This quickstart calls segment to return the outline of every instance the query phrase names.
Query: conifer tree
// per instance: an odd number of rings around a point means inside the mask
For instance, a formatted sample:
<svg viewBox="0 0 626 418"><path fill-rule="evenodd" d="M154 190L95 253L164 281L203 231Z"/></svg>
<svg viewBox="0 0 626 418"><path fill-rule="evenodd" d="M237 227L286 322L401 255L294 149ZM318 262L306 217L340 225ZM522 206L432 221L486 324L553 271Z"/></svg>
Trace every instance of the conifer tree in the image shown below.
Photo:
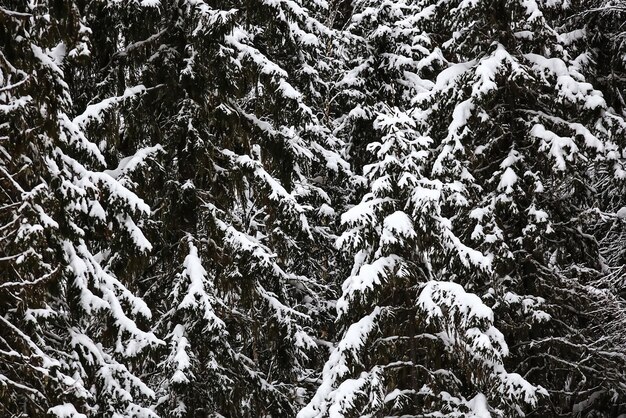
<svg viewBox="0 0 626 418"><path fill-rule="evenodd" d="M109 262L121 253L126 260L141 260L151 247L137 223L151 210L144 202L104 170L106 163L94 140L86 135L81 123L94 109L76 112L66 76L89 56L89 32L74 1L50 2L43 1L38 3L4 2L0 9L2 48L0 54L0 111L3 116L0 131L2 206L0 309L0 413L4 416L48 416L71 417L99 416L154 417L146 402L155 394L138 376L134 360L162 342L141 324L152 315L146 304L130 290L134 284L132 273L116 274Z"/></svg>
<svg viewBox="0 0 626 418"><path fill-rule="evenodd" d="M593 301L594 331L602 345L610 347L612 352L626 353L626 342L622 331L626 309L624 264L624 243L626 239L626 203L624 199L624 181L607 167L600 167L594 171L591 177L595 200L588 232L595 237L601 257L601 273L592 278L595 296ZM579 4L573 17L568 19L566 27L576 34L577 43L584 54L589 57L583 70L586 78L603 94L607 104L609 114L614 113L623 117L614 119L614 123L621 127L621 135L615 135L614 140L619 146L623 157L625 124L623 118L625 114L624 94L626 90L625 63L626 46L624 40L623 18L626 13L626 6L621 1L592 1ZM617 414L626 410L623 396L611 391L612 396L610 414ZM607 391L603 388L595 393L604 395Z"/></svg>
<svg viewBox="0 0 626 418"><path fill-rule="evenodd" d="M108 116L120 125L120 132L108 141L111 158L117 160L138 149L163 146L160 174L133 181L155 210L150 236L155 245L153 262L144 272L143 289L157 309L156 331L167 341L167 348L154 367L154 381L160 397L156 408L162 416L185 416L205 413L232 416L294 415L294 408L304 400L318 349L314 330L326 311L327 284L333 267L332 233L328 228L334 221L332 186L348 167L336 151L341 145L319 119L326 88L320 74L326 70L320 51L330 31L314 17L324 4L284 1L261 4L249 1L208 3L190 0L179 2L160 2L158 8L132 3L104 2L89 11L95 38L109 45L95 61L104 66L99 94L119 97L139 84L145 85L145 94L126 101L119 111ZM120 28L118 33L106 33L109 27Z"/></svg>
<svg viewBox="0 0 626 418"><path fill-rule="evenodd" d="M475 184L474 193L469 197L466 211L456 213L452 226L468 242L492 259L493 273L467 277L466 287L480 293L496 314L496 324L512 347L509 366L532 382L546 387L551 398L536 411L541 415L600 414L613 415L621 409L623 365L614 361L624 353L600 333L602 319L594 313L598 291L593 285L606 271L598 244L591 231L600 204L595 195L593 177L601 172L608 173L614 184L620 184L624 177L619 146L624 134L622 120L609 109L601 93L585 80L583 75L589 62L587 53L576 48L570 32L561 34L558 25L567 14L567 5L529 2L487 2L435 4L432 31L449 63L448 68L439 74L432 90L416 99L416 104L427 112L427 131L442 152L433 167L433 174L443 177L456 172L459 159Z"/></svg>
<svg viewBox="0 0 626 418"><path fill-rule="evenodd" d="M343 294L337 302L337 310L343 331L323 370L321 383L312 401L299 413L299 417L346 416L426 416L440 414L459 416L487 414L506 416L520 412L526 403L534 406L544 391L531 385L518 375L507 373L502 363L508 349L502 335L494 326L493 312L475 295L466 292L454 279L475 269L490 271L490 259L463 244L455 234L444 210L464 210L472 180L460 163L450 176L435 178L429 176L434 161L432 138L422 134L424 113L414 106L412 98L427 91L432 83L425 78L444 62L439 50L430 48L430 39L422 30L429 13L411 2L356 2L348 39L362 45L359 55L351 57L355 65L339 84L351 88L345 93L347 104L357 102L347 115L338 119L339 128L352 146L352 162L363 171L363 177L353 180L366 186L361 201L341 216L346 229L337 242L339 247L354 255L352 271L343 284Z"/></svg>
<svg viewBox="0 0 626 418"><path fill-rule="evenodd" d="M0 417L267 417L456 416L460 417L569 416L616 417L626 413L624 246L626 236L623 0L574 2L519 0L434 1L430 0L94 0L25 1L5 0L0 1Z"/></svg>
<svg viewBox="0 0 626 418"><path fill-rule="evenodd" d="M607 105L617 113L623 115L626 110L626 100L625 96L626 86L626 62L624 58L626 53L626 32L623 26L624 19L626 15L626 4L620 0L598 0L579 3L574 15L566 21L566 27L572 27L571 37L578 42L582 41L588 49L589 63L587 67L588 77L597 89L603 92Z"/></svg>

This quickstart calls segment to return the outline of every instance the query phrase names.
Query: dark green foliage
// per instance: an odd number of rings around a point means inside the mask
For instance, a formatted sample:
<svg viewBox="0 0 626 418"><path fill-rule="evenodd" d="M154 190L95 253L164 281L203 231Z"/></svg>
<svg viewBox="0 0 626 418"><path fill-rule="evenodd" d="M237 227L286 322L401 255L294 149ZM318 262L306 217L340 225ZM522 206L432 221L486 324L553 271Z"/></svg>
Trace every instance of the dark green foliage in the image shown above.
<svg viewBox="0 0 626 418"><path fill-rule="evenodd" d="M551 2L486 0L445 2L426 0L98 0L0 1L0 417L184 417L537 416L615 417L625 413L625 231L624 6L620 1Z"/></svg>

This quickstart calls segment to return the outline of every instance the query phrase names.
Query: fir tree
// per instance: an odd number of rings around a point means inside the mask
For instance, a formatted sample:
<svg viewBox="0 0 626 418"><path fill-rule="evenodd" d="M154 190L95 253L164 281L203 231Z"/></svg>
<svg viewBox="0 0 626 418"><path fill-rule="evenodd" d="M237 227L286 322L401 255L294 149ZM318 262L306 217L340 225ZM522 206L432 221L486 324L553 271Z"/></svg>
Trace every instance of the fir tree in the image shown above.
<svg viewBox="0 0 626 418"><path fill-rule="evenodd" d="M137 375L133 360L161 342L140 324L152 314L146 304L131 291L134 277L130 272L117 274L109 263L119 252L127 259L140 261L151 248L137 222L151 210L144 202L104 170L105 160L99 149L85 134L80 121L94 109L88 108L77 117L65 74L89 57L89 32L75 3L69 2L3 3L0 12L2 22L1 83L0 97L3 122L0 126L2 186L1 284L0 385L2 416L40 416L83 417L88 415L140 417L156 416L147 406L147 400L155 394Z"/></svg>
<svg viewBox="0 0 626 418"><path fill-rule="evenodd" d="M362 201L341 216L346 229L336 244L355 256L352 271L343 284L343 294L337 302L339 320L344 329L322 372L322 380L315 396L298 417L347 416L426 416L440 414L455 416L489 413L504 417L520 412L525 403L535 405L544 390L531 385L518 375L507 373L502 362L508 351L503 335L494 327L493 312L475 295L467 293L461 285L451 282L459 271L490 270L490 259L463 244L455 234L444 210L462 210L467 204L471 177L460 163L450 176L429 177L431 168L441 158L432 152L446 153L447 147L433 148L433 139L420 133L424 128L421 121L428 116L413 105L412 98L426 92L433 84L425 78L444 62L440 51L431 47L429 37L422 30L429 13L408 2L356 2L348 39L361 43L364 55L352 58L358 65L349 70L340 84L349 86L346 97L359 103L346 115L339 118L338 123L352 145L353 163L363 171L363 178L355 178L354 182L366 184ZM365 149L369 158L361 154Z"/></svg>
<svg viewBox="0 0 626 418"><path fill-rule="evenodd" d="M227 2L211 5L200 1L160 2L157 9L138 4L104 3L90 10L95 37L109 45L95 61L106 64L98 95L120 97L124 91L139 84L146 86L145 94L129 101L110 117L119 120L120 133L108 141L111 159L120 159L133 150L163 145L160 173L142 180L135 176L137 187L155 209L150 237L155 244L153 263L146 268L142 285L159 312L155 330L167 341L167 349L153 371L160 398L156 409L164 416L184 416L204 413L237 416L294 415L294 409L305 397L317 350L314 328L325 315L329 279L333 264L332 233L328 228L334 221L333 192L327 192L348 167L336 151L341 145L318 117L326 92L320 73L327 70L319 52L330 31L313 16L323 6L310 2ZM110 27L120 28L118 33L104 33ZM124 44L117 53L115 43ZM145 16L148 25L136 16Z"/></svg>
<svg viewBox="0 0 626 418"><path fill-rule="evenodd" d="M581 2L567 22L567 27L571 27L570 37L579 42L584 42L589 49L588 78L598 90L602 91L609 107L613 108L616 113L623 115L626 110L626 98L624 97L626 88L626 62L624 58L626 53L626 32L623 27L623 22L626 15L626 4L622 1L600 0L596 1Z"/></svg>
<svg viewBox="0 0 626 418"><path fill-rule="evenodd" d="M0 416L65 417L474 416L618 416L625 412L624 243L626 235L623 5L620 1L550 2L487 0L442 2L427 0L252 0L4 1L0 10Z"/></svg>
<svg viewBox="0 0 626 418"><path fill-rule="evenodd" d="M602 319L594 313L598 291L593 284L606 272L597 241L590 232L599 203L595 196L593 176L604 171L619 184L624 179L618 145L623 134L623 122L607 106L602 94L586 81L583 75L589 62L588 55L576 48L570 32L561 34L557 25L566 14L566 4L545 5L533 2L461 2L435 6L432 30L449 62L449 67L438 75L434 88L415 102L427 112L428 133L443 152L433 167L433 175L442 176L457 172L459 159L476 186L465 211L456 213L452 227L465 239L492 259L493 274L468 276L466 287L484 294L483 299L495 309L497 326L511 345L510 367L531 381L547 388L552 401L544 403L537 413L549 416L569 415L573 413L612 415L620 409L622 366L613 360L621 355L620 349L604 339L598 329Z"/></svg>

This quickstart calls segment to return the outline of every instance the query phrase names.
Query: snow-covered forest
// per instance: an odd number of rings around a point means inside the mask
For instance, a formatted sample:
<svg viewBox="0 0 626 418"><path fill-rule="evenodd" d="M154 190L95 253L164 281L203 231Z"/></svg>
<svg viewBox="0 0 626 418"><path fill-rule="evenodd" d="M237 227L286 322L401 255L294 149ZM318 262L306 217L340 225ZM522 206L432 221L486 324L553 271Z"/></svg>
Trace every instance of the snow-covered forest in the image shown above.
<svg viewBox="0 0 626 418"><path fill-rule="evenodd" d="M0 418L215 418L626 417L626 0L0 0Z"/></svg>

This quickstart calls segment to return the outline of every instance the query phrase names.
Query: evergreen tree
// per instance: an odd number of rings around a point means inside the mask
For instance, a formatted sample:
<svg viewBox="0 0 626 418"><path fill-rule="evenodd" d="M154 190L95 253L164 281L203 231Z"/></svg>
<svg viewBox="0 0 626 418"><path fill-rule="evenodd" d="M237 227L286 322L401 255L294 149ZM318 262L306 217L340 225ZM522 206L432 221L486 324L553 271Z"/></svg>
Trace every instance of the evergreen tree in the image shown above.
<svg viewBox="0 0 626 418"><path fill-rule="evenodd" d="M593 313L596 318L593 327L599 346L610 347L612 353L626 353L626 342L622 331L626 309L626 301L624 291L625 277L624 272L626 229L623 222L626 216L623 175L615 175L614 171L607 167L600 167L593 172L592 183L595 198L588 230L595 238L601 255L601 273L592 278L591 283L594 288ZM624 90L626 91L625 72L626 68L623 20L626 10L624 2L595 1L579 4L575 14L567 22L567 27L574 33L581 50L589 57L584 68L586 78L604 95L608 108L608 114L614 113L620 116L614 118L613 122L621 128L621 135L615 135L614 140L619 146L623 157L625 122ZM609 414L621 412L626 409L622 392L609 389L611 400L611 409ZM607 389L603 388L595 392L601 396L607 396ZM624 378L616 377L617 382ZM619 150L613 151L619 156Z"/></svg>
<svg viewBox="0 0 626 418"><path fill-rule="evenodd" d="M343 293L337 303L339 319L344 329L322 372L322 381L315 396L298 417L347 416L427 416L441 414L449 416L510 415L520 413L525 404L535 405L544 390L531 385L520 376L506 372L502 361L509 351L502 335L494 326L493 312L480 299L452 281L475 270L490 271L490 259L463 244L451 228L451 220L445 211L464 210L472 180L461 163L455 166L458 170L448 176L429 177L432 167L448 151L448 147L434 148L432 138L422 135L422 120L428 116L413 105L412 98L427 91L433 84L425 78L444 62L440 50L431 48L429 37L422 31L429 14L412 2L356 2L348 39L361 44L361 56L351 57L355 65L339 84L349 86L346 102L359 102L337 122L351 145L354 165L363 170L363 177L353 181L366 184L361 202L342 215L342 222L347 228L336 244L355 256L352 271L343 284ZM369 158L359 155L367 149Z"/></svg>
<svg viewBox="0 0 626 418"><path fill-rule="evenodd" d="M593 179L598 173L605 172L619 184L624 180L618 145L624 134L622 120L608 108L602 94L586 81L583 75L589 62L587 54L577 48L570 32L561 34L557 25L567 17L567 4L546 4L531 2L488 2L436 4L432 30L449 63L449 67L438 75L434 88L415 102L427 112L428 133L443 152L433 166L433 174L440 176L458 172L459 159L476 185L465 212L454 211L453 229L480 251L492 258L493 274L469 276L466 287L480 293L496 314L496 324L512 347L509 366L532 382L546 387L551 397L536 412L542 416L569 416L573 414L612 416L620 413L623 391L619 382L623 380L622 350L602 336L603 320L594 310L600 292L593 286L606 272L603 258L592 230L600 202L596 199Z"/></svg>
<svg viewBox="0 0 626 418"><path fill-rule="evenodd" d="M105 416L147 417L156 415L147 407L147 400L155 394L139 377L134 367L136 358L161 342L141 324L152 312L131 290L135 284L133 271L116 273L109 263L117 256L139 263L151 246L137 224L151 210L144 202L104 170L105 160L99 149L86 135L80 122L94 110L90 108L77 117L65 74L89 57L89 32L74 1L50 2L43 1L38 3L4 2L1 8L0 97L2 120L0 125L2 186L0 306L0 413L4 416L51 416L68 417Z"/></svg>
<svg viewBox="0 0 626 418"><path fill-rule="evenodd" d="M424 0L94 0L0 1L0 417L195 417L456 416L460 417L567 416L614 417L626 414L625 264L626 212L625 190L624 37L622 0L559 1L509 0L440 1Z"/></svg>
<svg viewBox="0 0 626 418"><path fill-rule="evenodd" d="M318 118L327 88L320 75L326 68L320 51L331 31L314 17L323 4L285 1L266 3L247 1L212 3L190 1L160 2L157 9L136 3L102 2L85 12L93 28L93 37L106 45L94 61L104 66L97 86L100 99L118 97L142 84L145 94L132 99L108 117L121 129L107 142L107 151L113 161L141 149L162 145L161 168L146 178L130 177L155 210L149 236L155 245L154 258L143 274L142 286L148 300L157 307L156 331L167 341L167 350L155 366L153 382L160 396L157 409L162 416L194 416L202 413L235 416L294 416L294 409L306 394L318 349L314 329L327 314L326 298L334 260L330 226L334 221L333 199L335 184L348 167L336 150L342 146Z"/></svg>
<svg viewBox="0 0 626 418"><path fill-rule="evenodd" d="M573 18L568 19L566 28L571 26L574 21L570 37L577 41L584 41L589 48L589 64L587 70L594 86L603 93L608 105L617 113L623 115L626 110L626 98L624 97L626 89L626 32L623 26L624 19L626 15L626 3L620 0L600 0L582 2L577 8Z"/></svg>

